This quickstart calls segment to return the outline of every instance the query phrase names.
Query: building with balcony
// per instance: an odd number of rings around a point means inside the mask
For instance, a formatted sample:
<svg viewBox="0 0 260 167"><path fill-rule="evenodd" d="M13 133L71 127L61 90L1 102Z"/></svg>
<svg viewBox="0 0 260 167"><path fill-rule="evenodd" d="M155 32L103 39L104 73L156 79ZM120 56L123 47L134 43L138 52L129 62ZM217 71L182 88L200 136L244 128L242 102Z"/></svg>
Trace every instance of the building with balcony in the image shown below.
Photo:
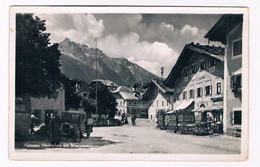
<svg viewBox="0 0 260 167"><path fill-rule="evenodd" d="M164 85L170 88L174 88L173 102L173 112L180 113L178 122L182 123L192 123L194 124L202 122L206 122L210 118L217 122L223 122L223 94L224 62L224 49L221 47L210 46L191 43L186 45L180 55L175 65L166 79Z"/></svg>
<svg viewBox="0 0 260 167"><path fill-rule="evenodd" d="M216 41L220 42L225 45L224 66L224 80L225 84L224 95L224 130L227 134L239 136L241 135L242 115L242 48L243 14L228 14L222 16L219 20L209 31L205 36L209 41Z"/></svg>

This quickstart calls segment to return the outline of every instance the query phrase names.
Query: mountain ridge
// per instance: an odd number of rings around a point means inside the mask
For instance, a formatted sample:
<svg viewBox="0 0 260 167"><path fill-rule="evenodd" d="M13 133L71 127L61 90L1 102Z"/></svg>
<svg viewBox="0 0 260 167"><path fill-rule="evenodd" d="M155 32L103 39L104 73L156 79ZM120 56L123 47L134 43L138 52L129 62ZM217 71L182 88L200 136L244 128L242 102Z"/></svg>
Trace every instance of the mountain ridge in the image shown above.
<svg viewBox="0 0 260 167"><path fill-rule="evenodd" d="M61 71L67 76L71 78L76 79L83 80L87 82L91 82L92 80L96 79L96 51L97 53L97 69L98 79L107 79L112 81L119 85L132 85L138 82L145 83L150 82L151 79L158 79L159 77L149 72L143 68L136 64L131 62L124 58L116 58L110 57L105 54L101 50L92 48L85 44L79 44L74 42L67 38L66 38L61 42L59 44L59 49L61 53Z"/></svg>

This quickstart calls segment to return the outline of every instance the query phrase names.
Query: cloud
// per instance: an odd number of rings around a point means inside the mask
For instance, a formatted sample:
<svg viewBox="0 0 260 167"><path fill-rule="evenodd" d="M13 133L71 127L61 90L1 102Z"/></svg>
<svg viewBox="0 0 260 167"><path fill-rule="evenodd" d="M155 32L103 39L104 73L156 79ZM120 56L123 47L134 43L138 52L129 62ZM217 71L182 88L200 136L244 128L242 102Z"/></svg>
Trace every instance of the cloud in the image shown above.
<svg viewBox="0 0 260 167"><path fill-rule="evenodd" d="M174 29L173 25L169 24L167 24L164 22L163 21L160 25L161 28L163 29L167 29L171 31L175 30Z"/></svg>
<svg viewBox="0 0 260 167"><path fill-rule="evenodd" d="M181 34L184 34L185 33L193 35L193 36L197 34L198 32L198 28L196 27L191 27L191 26L186 24L181 30L181 32L180 30Z"/></svg>
<svg viewBox="0 0 260 167"><path fill-rule="evenodd" d="M120 38L116 34L105 36L107 37L99 39L98 47L100 48L111 57L123 57L128 59L128 60L137 64L149 71L157 75L160 75L160 69L162 66L166 68L165 72L168 74L171 68L176 61L178 56L176 51L169 47L164 43L158 42L156 41L152 43L145 41L140 41L139 35L137 33L131 32Z"/></svg>
<svg viewBox="0 0 260 167"><path fill-rule="evenodd" d="M127 58L128 60L137 64L149 71L159 76L160 76L160 68L163 66L165 70L165 77L166 77L175 63L179 55L186 44L191 42L203 44L207 44L207 40L203 38L207 31L206 29L195 27L194 23L198 21L191 19L192 16L183 20L178 19L182 16L177 16L173 19L167 15L167 19L155 19L158 17L162 17L162 15L146 15L146 19L142 20L144 15L138 14L38 14L39 17L46 20L47 31L51 33L51 42L60 42L66 37L78 43L82 43L87 44L93 47L93 41L94 37L98 37L98 48L102 49L104 53L111 57L120 57ZM204 22L198 25L206 24Z"/></svg>
<svg viewBox="0 0 260 167"><path fill-rule="evenodd" d="M96 37L100 37L103 33L104 29L103 20L98 20L91 14L38 14L37 16L42 19L47 21L46 22L47 31L51 34L50 39L51 37L51 42L58 42L62 41L65 37L69 38L74 41L81 43L87 43L91 45L93 43L93 39Z"/></svg>

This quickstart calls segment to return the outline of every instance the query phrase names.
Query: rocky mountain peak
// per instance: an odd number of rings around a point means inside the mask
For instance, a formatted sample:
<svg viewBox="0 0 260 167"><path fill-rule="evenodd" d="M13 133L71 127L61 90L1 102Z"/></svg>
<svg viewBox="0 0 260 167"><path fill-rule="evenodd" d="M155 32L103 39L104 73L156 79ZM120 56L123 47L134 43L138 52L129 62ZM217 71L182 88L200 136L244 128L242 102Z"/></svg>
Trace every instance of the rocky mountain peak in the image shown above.
<svg viewBox="0 0 260 167"><path fill-rule="evenodd" d="M68 38L65 38L59 45L59 49L62 53L61 62L62 66L61 69L63 73L69 77L82 80L89 82L95 79L95 71L96 69L95 64L96 54L97 52L98 64L98 74L99 78L111 80L112 81L119 85L132 85L138 82L150 82L151 79L157 79L157 76L147 71L141 67L136 64L131 62L124 58L117 58L109 57L99 49L92 48L85 44L79 44L72 41Z"/></svg>

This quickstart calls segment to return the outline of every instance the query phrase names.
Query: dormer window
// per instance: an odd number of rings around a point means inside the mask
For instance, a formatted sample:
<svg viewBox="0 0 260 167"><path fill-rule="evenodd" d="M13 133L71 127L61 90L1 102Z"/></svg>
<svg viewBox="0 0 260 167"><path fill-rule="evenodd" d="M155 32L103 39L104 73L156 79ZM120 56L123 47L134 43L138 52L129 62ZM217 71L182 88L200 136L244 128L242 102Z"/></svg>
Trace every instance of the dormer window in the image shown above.
<svg viewBox="0 0 260 167"><path fill-rule="evenodd" d="M206 60L202 60L200 63L200 68L201 70L205 70L206 68Z"/></svg>
<svg viewBox="0 0 260 167"><path fill-rule="evenodd" d="M184 77L187 77L189 73L188 68L186 66L183 70L183 73Z"/></svg>
<svg viewBox="0 0 260 167"><path fill-rule="evenodd" d="M191 67L191 74L195 74L197 71L197 64L193 64Z"/></svg>
<svg viewBox="0 0 260 167"><path fill-rule="evenodd" d="M208 64L209 62L209 67L212 67L216 65L216 59L212 58L209 58Z"/></svg>

